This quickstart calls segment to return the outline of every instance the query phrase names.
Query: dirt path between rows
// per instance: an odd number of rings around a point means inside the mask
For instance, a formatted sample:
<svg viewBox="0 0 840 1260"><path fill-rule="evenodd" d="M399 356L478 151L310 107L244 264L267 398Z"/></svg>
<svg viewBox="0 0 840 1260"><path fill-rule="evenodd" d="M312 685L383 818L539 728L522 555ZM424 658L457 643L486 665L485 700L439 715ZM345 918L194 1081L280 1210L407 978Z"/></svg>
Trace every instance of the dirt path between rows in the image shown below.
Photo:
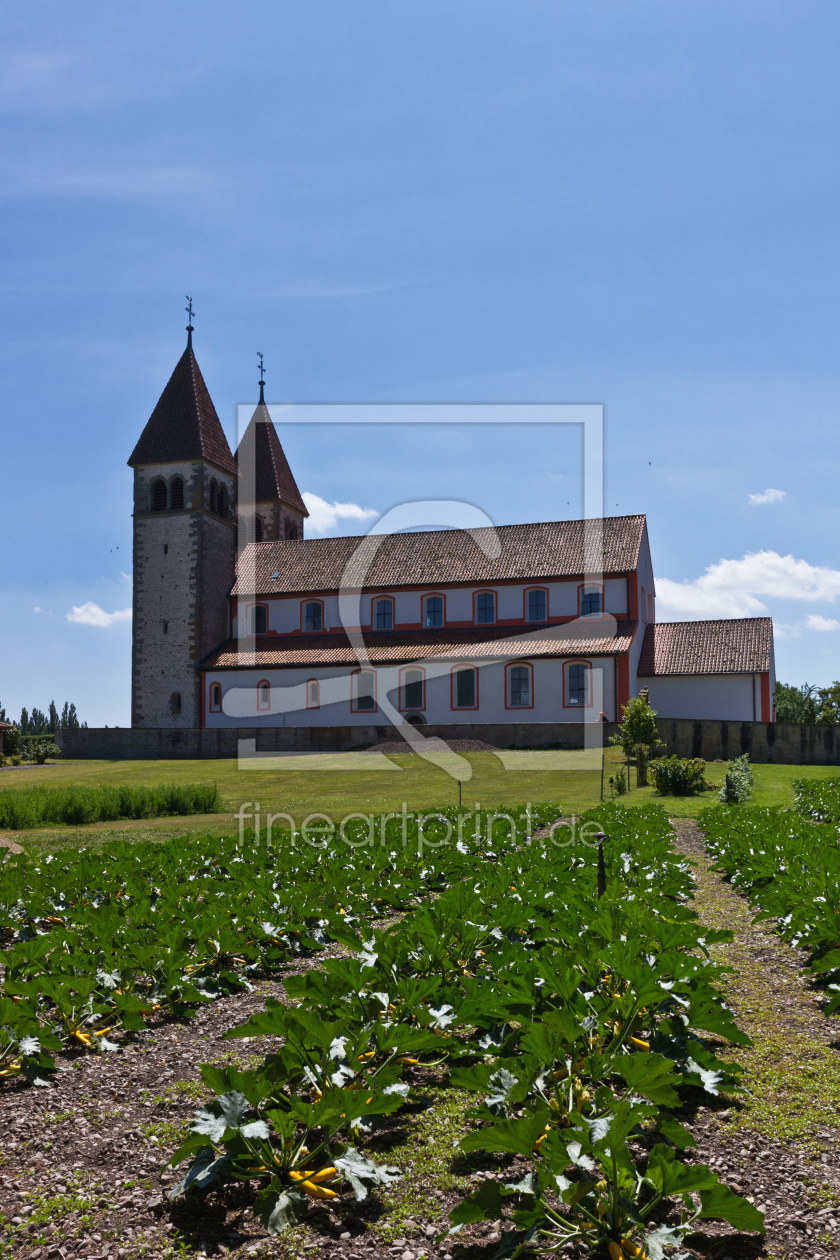
<svg viewBox="0 0 840 1260"><path fill-rule="evenodd" d="M751 1036L754 1046L718 1050L722 1058L742 1066L745 1094L723 1099L718 1107L701 1108L693 1118L698 1161L710 1164L732 1188L750 1198L766 1215L767 1237L735 1236L728 1225L707 1224L704 1237L689 1240L698 1255L716 1260L765 1257L771 1260L814 1260L837 1255L840 1199L840 1019L825 1017L803 974L804 952L787 947L774 934L770 923L754 924L750 906L711 866L698 824L692 819L674 819L675 849L695 863L695 903L702 922L712 928L732 929L734 941L713 948L714 959L734 968L724 987L739 1026Z"/></svg>

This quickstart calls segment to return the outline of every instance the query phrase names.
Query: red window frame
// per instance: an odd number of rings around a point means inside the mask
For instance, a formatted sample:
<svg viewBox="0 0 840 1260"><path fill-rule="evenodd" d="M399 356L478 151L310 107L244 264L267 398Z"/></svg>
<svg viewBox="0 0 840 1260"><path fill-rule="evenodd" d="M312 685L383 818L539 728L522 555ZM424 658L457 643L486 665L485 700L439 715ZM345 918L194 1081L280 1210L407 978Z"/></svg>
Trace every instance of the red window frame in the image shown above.
<svg viewBox="0 0 840 1260"><path fill-rule="evenodd" d="M211 682L209 689L209 712L214 713L218 713L222 712L222 690L220 682Z"/></svg>
<svg viewBox="0 0 840 1260"><path fill-rule="evenodd" d="M316 678L312 677L306 680L306 709L320 709L320 681ZM316 688L316 693L317 699L313 702L310 698L310 688L314 684Z"/></svg>
<svg viewBox="0 0 840 1260"><path fill-rule="evenodd" d="M251 629L253 609L264 608L266 616L266 628L264 633L268 634L269 622L269 607L267 603L260 601L246 605L246 637L257 637L257 632Z"/></svg>
<svg viewBox="0 0 840 1260"><path fill-rule="evenodd" d="M377 595L371 599L371 620L370 622L372 631L378 630L376 623L377 614L376 607L379 603L386 601L391 604L392 624L391 629L393 630L396 625L395 602L393 597L385 595ZM382 632L388 631L378 631Z"/></svg>
<svg viewBox="0 0 840 1260"><path fill-rule="evenodd" d="M377 692L378 682L377 671L367 668L363 669L359 668L352 671L351 676L351 712L358 713L372 714L378 712ZM367 673L372 674L374 680L373 695L374 704L372 708L358 708L358 696L357 685L352 681L363 673Z"/></svg>
<svg viewBox="0 0 840 1260"><path fill-rule="evenodd" d="M478 667L469 663L462 663L451 667L450 674L450 710L459 712L479 710L479 671ZM459 671L471 669L475 675L475 703L470 706L462 706L457 704L457 685L456 676Z"/></svg>
<svg viewBox="0 0 840 1260"><path fill-rule="evenodd" d="M445 592L432 590L425 593L421 596L421 613L420 624L422 629L441 629L445 627L447 623L447 615L446 596ZM443 619L441 627L427 627L425 623L426 617L426 601L431 598L440 598L443 602Z"/></svg>
<svg viewBox="0 0 840 1260"><path fill-rule="evenodd" d="M534 708L534 670L532 662L528 660L516 660L507 663L505 667L505 710L511 710L522 711ZM509 699L511 690L510 685L509 670L525 666L530 672L530 705L513 705Z"/></svg>
<svg viewBox="0 0 840 1260"><path fill-rule="evenodd" d="M270 712L271 708L271 686L270 681L266 679L258 680L256 702L257 712ZM267 688L267 703L262 703L263 688Z"/></svg>
<svg viewBox="0 0 840 1260"><path fill-rule="evenodd" d="M493 625L498 624L499 618L499 609L498 592L491 588L484 588L473 592L473 624L478 625ZM492 622L483 622L479 623L477 620L477 600L479 596L484 594L492 594L494 601L494 618Z"/></svg>
<svg viewBox="0 0 840 1260"><path fill-rule="evenodd" d="M605 616L605 589L603 583L593 582L586 582L578 585L577 589L578 601L577 605L579 618L584 617ZM596 614L591 613L583 614L581 610L583 595L585 590L596 590L600 591L601 599L601 609L600 613Z"/></svg>
<svg viewBox="0 0 840 1260"><path fill-rule="evenodd" d="M523 621L529 624L544 624L538 621L529 622L528 615L528 597L531 592L539 590L545 594L545 605L546 609L545 618L546 623L549 618L549 589L541 585L534 585L523 590Z"/></svg>
<svg viewBox="0 0 840 1260"><path fill-rule="evenodd" d="M414 665L400 668L399 675L398 708L400 712L424 712L426 708L426 670L422 667ZM421 674L422 702L419 706L408 706L405 702L405 689L407 685L404 680L405 676L409 671Z"/></svg>
<svg viewBox="0 0 840 1260"><path fill-rule="evenodd" d="M308 634L314 634L323 633L325 629L325 609L323 599L317 598L310 598L301 601L300 606L300 625L301 633ZM321 627L320 631L312 630L305 629L306 615L306 607L311 604L319 604L321 608Z"/></svg>
<svg viewBox="0 0 840 1260"><path fill-rule="evenodd" d="M591 660L584 658L575 658L563 662L563 707L568 709L581 710L593 707L592 664ZM588 701L583 705L569 703L568 696L568 671L571 665L581 664L585 666L589 672L588 687Z"/></svg>

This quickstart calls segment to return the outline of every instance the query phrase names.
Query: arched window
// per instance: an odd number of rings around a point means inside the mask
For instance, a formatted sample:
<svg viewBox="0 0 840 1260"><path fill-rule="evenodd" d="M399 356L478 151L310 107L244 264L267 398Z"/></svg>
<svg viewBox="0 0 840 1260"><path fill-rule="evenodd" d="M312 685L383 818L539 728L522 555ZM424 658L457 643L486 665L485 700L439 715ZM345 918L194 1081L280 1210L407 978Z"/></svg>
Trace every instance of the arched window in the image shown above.
<svg viewBox="0 0 840 1260"><path fill-rule="evenodd" d="M248 633L251 635L263 635L267 633L268 611L266 605L259 604L251 606L248 611Z"/></svg>
<svg viewBox="0 0 840 1260"><path fill-rule="evenodd" d="M222 690L219 682L211 684L209 696L210 702L210 712L221 712L222 706Z"/></svg>
<svg viewBox="0 0 840 1260"><path fill-rule="evenodd" d="M286 540L297 540L299 536L297 523L287 518L285 521L284 532Z"/></svg>
<svg viewBox="0 0 840 1260"><path fill-rule="evenodd" d="M564 692L564 702L566 707L582 708L588 706L592 703L591 694L591 668L588 662L578 661L569 663L565 667Z"/></svg>
<svg viewBox="0 0 840 1260"><path fill-rule="evenodd" d="M516 708L529 708L533 706L532 667L528 664L519 663L507 666L507 707Z"/></svg>
<svg viewBox="0 0 840 1260"><path fill-rule="evenodd" d="M210 511L215 513L217 510L217 485L214 479L210 485Z"/></svg>
<svg viewBox="0 0 840 1260"><path fill-rule="evenodd" d="M601 615L603 608L603 600L602 589L597 586L584 586L579 588L580 612L580 617Z"/></svg>
<svg viewBox="0 0 840 1260"><path fill-rule="evenodd" d="M175 716L180 715L182 710L181 695L179 692L172 692L170 698L170 710L172 715Z"/></svg>
<svg viewBox="0 0 840 1260"><path fill-rule="evenodd" d="M270 693L270 686L269 682L265 680L261 680L257 686L257 709L260 711L269 711L271 706Z"/></svg>
<svg viewBox="0 0 840 1260"><path fill-rule="evenodd" d="M451 707L461 709L473 709L478 708L478 671L472 666L462 666L453 669L451 679Z"/></svg>
<svg viewBox="0 0 840 1260"><path fill-rule="evenodd" d="M171 500L170 505L172 510L179 510L184 508L184 481L179 477L175 477L171 484Z"/></svg>
<svg viewBox="0 0 840 1260"><path fill-rule="evenodd" d="M223 517L227 517L227 506L228 500L226 487L222 485L218 486L217 501L217 510L219 515Z"/></svg>
<svg viewBox="0 0 840 1260"><path fill-rule="evenodd" d="M308 680L306 684L306 705L307 709L316 709L320 707L320 685L318 680L313 678Z"/></svg>
<svg viewBox="0 0 840 1260"><path fill-rule="evenodd" d="M420 713L412 713L407 719L408 723L414 726L421 726L426 724L426 718Z"/></svg>
<svg viewBox="0 0 840 1260"><path fill-rule="evenodd" d="M303 624L302 629L306 632L320 632L323 628L324 619L323 614L323 603L319 600L305 602L303 609Z"/></svg>
<svg viewBox="0 0 840 1260"><path fill-rule="evenodd" d="M442 627L444 620L444 601L442 596L427 596L424 602L424 610L423 625L427 628L433 628Z"/></svg>
<svg viewBox="0 0 840 1260"><path fill-rule="evenodd" d="M475 613L475 621L479 624L491 624L495 622L496 618L496 601L494 592L481 592L476 596Z"/></svg>
<svg viewBox="0 0 840 1260"><path fill-rule="evenodd" d="M158 478L152 483L151 494L151 505L152 511L158 512L167 510L167 489L166 484L162 479Z"/></svg>
<svg viewBox="0 0 840 1260"><path fill-rule="evenodd" d="M402 671L401 683L400 708L404 710L419 710L425 708L425 676L423 670L418 668L410 668Z"/></svg>
<svg viewBox="0 0 840 1260"><path fill-rule="evenodd" d="M385 598L374 601L374 616L373 621L375 630L389 630L393 629L394 621L394 607L393 600L389 598Z"/></svg>
<svg viewBox="0 0 840 1260"><path fill-rule="evenodd" d="M547 594L545 590L541 588L532 589L527 592L526 615L526 620L530 622L541 622L547 620Z"/></svg>
<svg viewBox="0 0 840 1260"><path fill-rule="evenodd" d="M357 670L352 675L351 710L355 712L371 712L376 710L376 676L372 670Z"/></svg>
<svg viewBox="0 0 840 1260"><path fill-rule="evenodd" d="M263 521L261 516L256 515L254 519L253 536L255 542L261 542L263 539Z"/></svg>

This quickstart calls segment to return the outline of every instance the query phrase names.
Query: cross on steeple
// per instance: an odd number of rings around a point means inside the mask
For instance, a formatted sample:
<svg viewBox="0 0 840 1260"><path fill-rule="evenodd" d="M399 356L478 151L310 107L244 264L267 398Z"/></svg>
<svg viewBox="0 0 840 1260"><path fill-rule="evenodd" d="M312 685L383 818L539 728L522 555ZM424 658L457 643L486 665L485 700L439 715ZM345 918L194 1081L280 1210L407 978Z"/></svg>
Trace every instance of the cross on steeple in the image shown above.
<svg viewBox="0 0 840 1260"><path fill-rule="evenodd" d="M192 325L194 314L192 304L192 300L191 296L187 295L188 307L184 309L187 311L189 319L189 324Z"/></svg>
<svg viewBox="0 0 840 1260"><path fill-rule="evenodd" d="M259 404L264 404L264 377L265 373L264 362L264 357L262 352L257 352L257 356L259 360L259 366L260 378L259 382L260 392Z"/></svg>
<svg viewBox="0 0 840 1260"><path fill-rule="evenodd" d="M188 295L184 295L187 296L188 306L184 309L187 311L189 320L187 328L188 336L187 348L190 352L192 349L192 343L193 321L194 313L192 305L192 298Z"/></svg>

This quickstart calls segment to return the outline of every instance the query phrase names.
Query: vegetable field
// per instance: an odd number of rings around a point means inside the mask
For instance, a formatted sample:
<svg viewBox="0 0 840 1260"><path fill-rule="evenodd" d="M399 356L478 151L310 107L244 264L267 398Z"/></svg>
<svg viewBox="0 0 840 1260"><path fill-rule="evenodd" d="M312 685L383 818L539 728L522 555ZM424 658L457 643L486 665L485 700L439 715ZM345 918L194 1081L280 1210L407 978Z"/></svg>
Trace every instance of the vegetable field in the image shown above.
<svg viewBox="0 0 840 1260"><path fill-rule="evenodd" d="M258 1004L227 1038L262 1050L246 1067L209 1062L201 1069L203 1100L186 1131L161 1154L180 1175L169 1196L212 1214L214 1200L236 1185L248 1189L267 1236L297 1238L296 1226L348 1201L386 1206L405 1170L381 1155L383 1132L423 1110L426 1086L433 1078L466 1103L456 1159L483 1151L497 1160L498 1174L455 1205L433 1246L455 1249L460 1231L479 1220L497 1223L500 1255L573 1243L602 1258L678 1256L685 1236L703 1219L726 1220L738 1229L762 1231L762 1214L691 1157L694 1138L676 1117L686 1099L738 1088L731 1071L717 1057L709 1039L745 1042L720 994L710 947L730 934L701 929L690 905L690 868L670 848L670 826L661 806L629 810L607 805L545 835L557 808L509 809L504 814L358 817L340 835L281 833L272 848L210 837L156 845L113 845L56 859L9 858L0 876L3 983L0 1004L4 1087L62 1090L53 1055L72 1047L82 1056L115 1055L147 1027L188 1020L212 1003L281 976L286 997ZM605 892L598 896L597 833L604 833Z"/></svg>

